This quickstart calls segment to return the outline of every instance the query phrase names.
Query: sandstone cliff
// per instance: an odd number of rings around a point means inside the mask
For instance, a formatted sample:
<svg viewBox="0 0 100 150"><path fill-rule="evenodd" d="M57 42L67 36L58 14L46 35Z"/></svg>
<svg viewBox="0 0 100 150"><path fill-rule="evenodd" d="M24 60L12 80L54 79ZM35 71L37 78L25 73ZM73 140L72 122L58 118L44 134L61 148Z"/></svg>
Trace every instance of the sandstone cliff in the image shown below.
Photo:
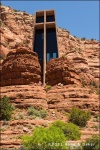
<svg viewBox="0 0 100 150"><path fill-rule="evenodd" d="M66 57L71 60L74 64L75 68L78 69L81 74L82 74L83 78L87 78L88 81L93 76L96 80L98 84L99 73L98 73L100 65L99 64L99 42L95 40L91 39L93 40L80 39L71 35L70 35L69 31L65 30L66 29L57 28L58 41L58 45L60 57ZM30 15L25 12L19 12L9 7L1 6L1 17L0 21L1 27L0 31L1 35L1 58L4 58L7 54L10 51L17 48L19 46L23 46L27 47L32 50L32 41L34 29L34 15Z"/></svg>
<svg viewBox="0 0 100 150"><path fill-rule="evenodd" d="M6 148L12 148L19 147L20 143L20 138L17 137L26 133L32 133L32 128L36 125L40 125L47 126L54 120L60 119L61 120L67 121L67 116L63 113L70 112L71 108L75 106L82 109L91 111L91 114L94 115L98 114L99 108L99 103L98 98L99 91L98 87L99 79L99 66L100 68L99 59L99 42L95 40L80 39L71 35L66 29L57 28L58 44L60 58L52 59L47 64L46 81L47 85L51 85L49 90L47 87L42 87L41 71L41 67L39 63L37 54L32 51L32 40L34 28L34 15L30 15L25 12L20 12L13 9L9 7L1 6L0 10L1 12L0 24L1 24L0 32L1 36L1 64L0 68L1 74L1 96L6 95L9 97L12 103L16 108L13 115L13 119L7 122L7 126L5 126L3 121L1 121L1 124L4 129L4 133L2 130L2 138L1 145ZM28 107L33 106L36 108L40 107L40 106L48 112L48 116L44 119L35 118L35 119L29 118L26 113ZM98 134L98 131L93 130L93 126L98 123L93 121L93 117L85 129L82 129L82 134L81 140L85 140L87 137L87 133L89 137L93 134ZM23 117L21 118L21 114Z"/></svg>

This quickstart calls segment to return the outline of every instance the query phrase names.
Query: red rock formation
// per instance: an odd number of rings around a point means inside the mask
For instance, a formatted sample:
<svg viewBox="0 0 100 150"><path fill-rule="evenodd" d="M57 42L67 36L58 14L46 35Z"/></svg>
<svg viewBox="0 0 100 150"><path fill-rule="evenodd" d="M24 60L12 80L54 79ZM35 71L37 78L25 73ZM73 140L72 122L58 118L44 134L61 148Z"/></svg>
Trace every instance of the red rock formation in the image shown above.
<svg viewBox="0 0 100 150"><path fill-rule="evenodd" d="M16 46L20 46L22 44L27 45L31 50L32 46L32 42L33 30L34 16L26 13L24 12L19 12L9 7L6 7L2 5L0 7L1 16L0 17L0 24L1 22L0 31L0 35L1 37L0 42L2 46L1 47L1 53L4 57L10 50L11 52L11 50L16 48Z"/></svg>
<svg viewBox="0 0 100 150"><path fill-rule="evenodd" d="M1 6L0 8L1 16L0 23L1 21L1 26L0 30L1 38L0 42L1 46L1 56L6 57L6 59L2 60L2 67L0 67L1 75L1 96L6 95L9 97L12 103L15 107L14 121L11 121L6 130L6 126L2 125L5 132L2 132L2 147L6 149L11 148L19 147L21 141L17 137L24 134L23 130L30 131L27 133L31 133L30 124L33 130L34 125L43 125L42 122L48 123L48 120L51 121L58 119L62 120L62 116L64 116L64 120L66 121L65 117L62 112L63 111L70 112L71 108L75 106L85 110L85 111L89 110L93 114L98 114L99 106L98 95L98 89L93 87L95 86L93 84L97 85L99 77L99 66L100 68L99 59L99 51L100 47L98 41L94 40L81 39L73 36L66 30L57 27L58 43L59 53L61 58L53 59L49 62L47 64L46 80L47 84L53 85L50 90L43 88L39 82L41 81L41 69L38 60L37 54L34 52L32 52L32 44L34 24L34 16L28 14L24 12L19 12L9 7ZM43 121L32 120L24 113L30 105L36 108L40 106L44 109L48 110L48 112L56 112L55 117L50 113L48 114L47 118ZM92 127L87 129L85 132L89 134L93 129ZM19 117L22 112L24 118L21 121ZM19 107L21 111L17 112ZM92 80L92 87L90 84ZM86 133L85 140L87 137Z"/></svg>
<svg viewBox="0 0 100 150"><path fill-rule="evenodd" d="M21 108L26 108L32 106L36 107L35 108L40 106L44 108L45 109L47 109L48 108L46 98L46 93L43 87L42 86L30 84L31 85L23 85L9 86L5 87L7 86L2 87L2 91L1 98L3 95L7 95L10 99L11 101L16 107Z"/></svg>
<svg viewBox="0 0 100 150"><path fill-rule="evenodd" d="M87 73L86 71L87 76L94 78L95 78L97 83L98 83L99 79L99 66L100 68L99 61L99 42L95 40L90 40L78 38L71 35L70 35L69 31L65 30L66 29L57 28L58 41L58 45L60 57L62 57L62 55L73 61L74 65L75 68L79 68L80 70L81 73L82 71L87 69ZM32 48L33 31L34 27L34 16L31 15L24 12L19 12L9 7L2 6L0 7L1 13L1 30L0 28L1 36L1 55L5 57L9 51L10 51L17 48L17 46L25 44L24 45L25 47L29 47L31 50ZM10 19L10 23L9 21Z"/></svg>
<svg viewBox="0 0 100 150"><path fill-rule="evenodd" d="M50 60L47 64L46 73L46 83L52 85L54 85L60 83L67 85L65 84L79 84L80 82L80 77L79 77L77 72L72 63L66 58L60 57L62 58L58 58Z"/></svg>
<svg viewBox="0 0 100 150"><path fill-rule="evenodd" d="M75 37L69 34L70 33L66 30L64 30L60 28L59 27L57 31L58 39L58 45L60 57L64 56L65 57L66 57L75 64L74 65L75 68L80 70L80 72L85 72L83 71L88 70L84 73L86 73L88 77L89 76L93 78L95 78L95 82L98 83L99 81L99 66L100 68L99 59L99 55L100 45L99 47L100 42L95 40L88 40L86 39L82 40L81 38Z"/></svg>
<svg viewBox="0 0 100 150"><path fill-rule="evenodd" d="M4 60L2 64L1 79L1 86L14 85L19 85L23 84L22 85L31 83L31 82L35 83L39 83L40 80L41 82L41 70L40 65L38 61L38 57L36 53L31 51L24 47L19 47L17 50L9 52L6 59Z"/></svg>
<svg viewBox="0 0 100 150"><path fill-rule="evenodd" d="M98 95L95 94L95 92L93 92L93 90L87 87L79 87L78 85L74 84L72 85L68 85L62 86L60 85L52 87L48 92L47 90L47 98L48 108L51 109L57 109L59 111L60 109L60 111L64 110L68 112L70 112L70 111L73 106L86 110L84 111L89 111L93 114L94 114L98 113L99 109L98 105L99 107Z"/></svg>

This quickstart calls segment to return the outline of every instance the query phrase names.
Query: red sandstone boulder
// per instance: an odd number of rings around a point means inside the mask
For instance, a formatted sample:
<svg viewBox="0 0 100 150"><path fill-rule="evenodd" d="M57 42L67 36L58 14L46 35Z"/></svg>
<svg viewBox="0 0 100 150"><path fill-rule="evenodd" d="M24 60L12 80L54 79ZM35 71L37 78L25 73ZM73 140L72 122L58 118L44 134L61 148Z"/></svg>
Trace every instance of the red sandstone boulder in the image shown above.
<svg viewBox="0 0 100 150"><path fill-rule="evenodd" d="M1 86L9 85L13 85L28 84L32 82L37 83L40 81L41 81L41 69L40 65L38 61L38 57L36 53L32 51L31 52L28 48L22 47L20 47L16 50L11 51L7 54L7 58L3 61L2 65L1 78Z"/></svg>
<svg viewBox="0 0 100 150"><path fill-rule="evenodd" d="M46 80L47 84L54 85L59 83L68 84L78 84L80 83L80 79L76 70L71 62L68 62L70 61L66 58L60 57L62 58L58 58L50 60L47 64L47 66L46 71L47 69L46 76Z"/></svg>

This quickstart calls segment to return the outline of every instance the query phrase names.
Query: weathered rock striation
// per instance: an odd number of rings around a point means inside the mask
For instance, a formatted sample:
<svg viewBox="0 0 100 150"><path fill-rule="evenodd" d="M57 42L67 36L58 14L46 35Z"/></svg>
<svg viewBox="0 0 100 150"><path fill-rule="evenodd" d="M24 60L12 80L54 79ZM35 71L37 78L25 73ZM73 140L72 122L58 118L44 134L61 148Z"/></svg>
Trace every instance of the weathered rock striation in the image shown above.
<svg viewBox="0 0 100 150"><path fill-rule="evenodd" d="M0 7L1 16L0 14L0 22L1 26L0 29L1 41L0 39L1 47L1 56L4 57L8 54L7 53L13 49L16 49L16 47L24 44L25 45L31 49L32 49L32 42L33 34L34 26L33 28L34 22L34 15L31 15L25 12L18 11L13 9L10 7L6 7L2 5Z"/></svg>
<svg viewBox="0 0 100 150"><path fill-rule="evenodd" d="M73 64L66 58L60 57L62 58L58 58L50 60L47 64L46 73L46 83L50 85L55 85L59 83L61 83L65 85L68 84L80 84L80 78L76 69L75 69Z"/></svg>
<svg viewBox="0 0 100 150"><path fill-rule="evenodd" d="M65 111L70 112L70 111L72 108L74 106L78 108L82 109L86 111L90 111L91 113L91 114L95 115L93 114L98 114L99 108L99 106L98 95L93 92L93 90L87 87L88 88L80 86L76 85L78 84L73 84L62 86L64 85L58 84L58 86L55 86L50 89L52 90L47 91L47 98L48 108L51 109L57 109L59 111Z"/></svg>
<svg viewBox="0 0 100 150"><path fill-rule="evenodd" d="M1 86L17 85L28 84L32 83L32 82L36 83L40 83L38 82L41 81L41 69L40 65L38 61L38 57L36 53L31 51L24 47L20 47L16 50L14 50L8 53L7 58L3 61L2 65L1 76Z"/></svg>
<svg viewBox="0 0 100 150"><path fill-rule="evenodd" d="M38 85L31 84L29 85L17 85L9 86L5 87L7 86L1 88L1 98L3 95L7 95L10 99L11 101L14 105L15 106L18 108L22 108L20 109L30 107L32 106L36 108L40 106L44 108L45 109L49 108L48 107L46 97L46 92L43 87Z"/></svg>
<svg viewBox="0 0 100 150"><path fill-rule="evenodd" d="M90 82L89 80L90 78L94 80L95 80L96 84L100 83L99 82L99 69L100 65L99 60L100 42L95 40L95 39L88 40L84 38L80 38L70 35L69 31L68 31L65 29L58 28L57 30L58 40L58 45L60 57L66 57L71 60L74 64L74 67L80 71L78 72L85 74L83 75L82 75L85 81L85 76L87 76L88 80L88 82Z"/></svg>

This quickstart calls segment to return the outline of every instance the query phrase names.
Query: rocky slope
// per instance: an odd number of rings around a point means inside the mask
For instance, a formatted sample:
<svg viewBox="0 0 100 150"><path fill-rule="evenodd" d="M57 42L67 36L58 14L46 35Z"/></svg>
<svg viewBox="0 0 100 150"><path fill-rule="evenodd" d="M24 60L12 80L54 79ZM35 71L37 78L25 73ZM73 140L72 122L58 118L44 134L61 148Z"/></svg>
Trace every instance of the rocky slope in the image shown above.
<svg viewBox="0 0 100 150"><path fill-rule="evenodd" d="M51 85L52 86L41 87L41 68L39 63L38 58L36 53L32 51L32 39L34 27L34 15L30 15L25 12L20 12L13 9L9 7L1 6L0 10L1 12L1 17L0 22L1 26L0 30L1 38L1 65L0 69L1 73L1 97L6 94L10 99L15 108L11 121L6 122L1 120L1 129L2 133L1 144L3 148L14 148L20 146L20 136L26 133L31 133L33 128L37 125L47 126L53 121L58 119L66 121L69 119L65 114L65 112L70 112L71 108L75 106L82 109L91 111L92 117L85 128L81 129L82 135L81 140L84 140L88 137L94 134L98 134L98 131L95 130L94 126L98 126L98 122L93 121L94 115L97 115L99 110L99 95L98 97L99 91L98 87L99 75L99 66L100 68L99 59L99 42L95 40L80 39L71 35L66 29L57 28L58 46L59 50L60 58L50 60L47 64L46 81L47 85ZM33 106L36 108L41 107L47 111L47 115L45 119L33 118L27 115L28 107L30 107Z"/></svg>

